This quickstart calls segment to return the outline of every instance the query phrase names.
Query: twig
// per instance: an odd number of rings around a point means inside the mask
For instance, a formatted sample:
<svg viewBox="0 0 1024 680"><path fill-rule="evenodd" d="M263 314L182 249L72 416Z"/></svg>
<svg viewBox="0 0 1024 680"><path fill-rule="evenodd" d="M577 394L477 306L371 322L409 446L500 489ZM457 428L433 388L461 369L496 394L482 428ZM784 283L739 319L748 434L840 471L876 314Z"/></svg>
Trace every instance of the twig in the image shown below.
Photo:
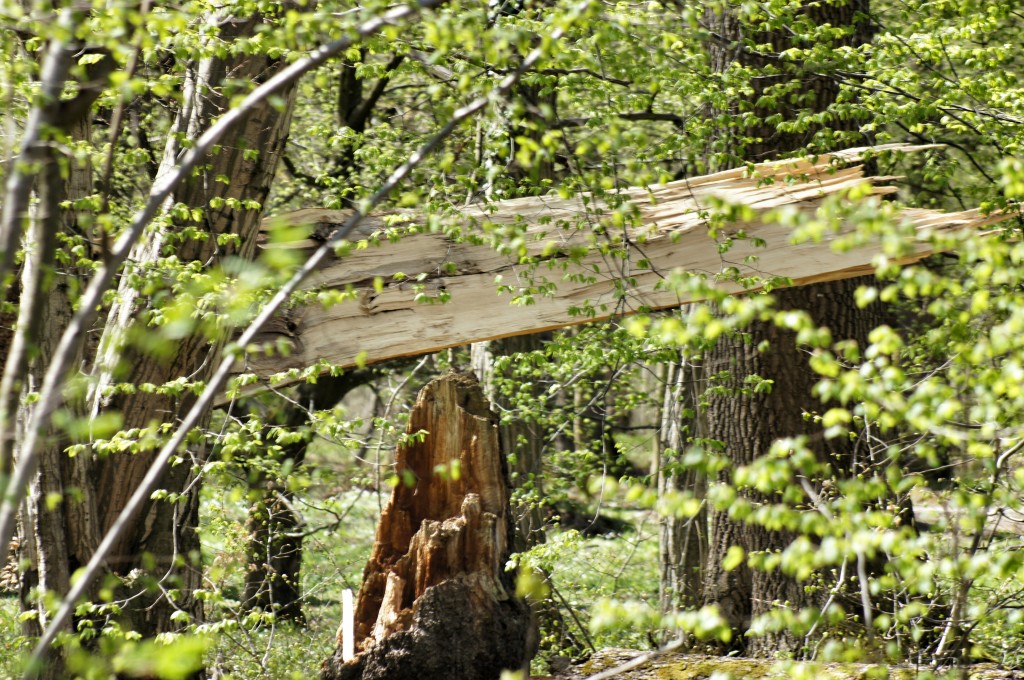
<svg viewBox="0 0 1024 680"><path fill-rule="evenodd" d="M672 652L683 646L685 640L681 639L674 641L663 647L640 655L623 664L587 677L586 680L606 680L642 666L661 655Z"/></svg>
<svg viewBox="0 0 1024 680"><path fill-rule="evenodd" d="M597 652L596 648L586 628L579 619L575 611L560 592L555 586L549 574L548 580L548 584L551 590L566 609L582 634L587 645L592 652Z"/></svg>
<svg viewBox="0 0 1024 680"><path fill-rule="evenodd" d="M382 495L382 475L381 452L383 444L383 431L381 427L381 430L375 450L375 483L378 506L378 510L381 514L383 510ZM398 395L413 377L426 363L429 359L431 355L426 355L420 361L392 392L390 397L381 416L382 421L388 417L394 402Z"/></svg>

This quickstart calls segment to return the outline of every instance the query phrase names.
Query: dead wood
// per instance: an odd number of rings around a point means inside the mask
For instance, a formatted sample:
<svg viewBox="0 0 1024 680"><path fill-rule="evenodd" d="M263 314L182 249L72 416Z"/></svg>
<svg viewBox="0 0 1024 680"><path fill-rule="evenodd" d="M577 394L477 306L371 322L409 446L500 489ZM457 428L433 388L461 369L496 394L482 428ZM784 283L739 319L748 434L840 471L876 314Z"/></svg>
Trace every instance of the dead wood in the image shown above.
<svg viewBox="0 0 1024 680"><path fill-rule="evenodd" d="M611 227L609 217L616 209L590 195L530 197L463 209L460 219L467 234L514 224L525 225L524 253L500 253L492 247L439 233L414 233L393 241L386 238L359 241L351 252L324 265L308 284L311 289L350 292L343 303L325 306L316 302L291 308L258 338L265 347L287 348L287 352L253 352L242 369L264 377L291 369L305 369L322 360L345 367L426 353L474 342L527 334L695 301L698 297L666 288L663 282L673 271L704 276L724 290L735 292L755 291L768 277L786 277L796 286L871 274L882 244L878 238L843 252L834 251L834 241L853 228L850 224L817 240L793 244L791 228L765 216L768 210L787 206L812 215L825 199L867 182L872 185L870 202L897 191L883 177L865 178L862 166L840 167L861 157L863 150L850 150L813 159L758 164L754 173L742 168L657 186L627 189L618 196L636 217L635 226ZM1004 218L971 211L953 213L905 208L900 217L912 226L900 262L913 262L934 253L925 233L983 227ZM305 210L271 219L311 227L308 240L264 247L302 249L319 244L348 216L345 211ZM743 222L725 222L709 235L711 208L722 203L749 207L755 217ZM410 211L367 218L367 229L386 230L394 221L422 222L425 216ZM497 281L507 289L499 295Z"/></svg>

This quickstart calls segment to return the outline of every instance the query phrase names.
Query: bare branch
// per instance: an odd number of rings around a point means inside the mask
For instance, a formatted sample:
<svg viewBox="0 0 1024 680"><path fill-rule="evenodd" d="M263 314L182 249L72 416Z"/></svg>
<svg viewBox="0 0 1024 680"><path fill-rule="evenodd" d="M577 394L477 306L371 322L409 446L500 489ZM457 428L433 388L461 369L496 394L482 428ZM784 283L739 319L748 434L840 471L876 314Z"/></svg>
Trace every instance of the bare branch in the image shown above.
<svg viewBox="0 0 1024 680"><path fill-rule="evenodd" d="M608 680L631 670L641 667L659 656L676 650L683 646L684 640L680 639L672 642L662 648L638 655L629 661L622 664L587 677L587 680Z"/></svg>
<svg viewBox="0 0 1024 680"><path fill-rule="evenodd" d="M677 114L657 112L646 110L647 111L627 112L618 112L611 114L623 120L634 121L645 121L668 122L672 123L676 126L681 128L686 124L688 117L682 116ZM561 129L585 126L592 118L590 117L578 117L576 118L566 118L552 123L551 127L557 129Z"/></svg>
<svg viewBox="0 0 1024 680"><path fill-rule="evenodd" d="M614 84L628 87L634 84L630 81L616 78L604 75L587 68L574 68L570 69L558 68L549 68L538 71L538 73L546 75L585 75Z"/></svg>
<svg viewBox="0 0 1024 680"><path fill-rule="evenodd" d="M68 43L60 36L70 34L75 17L70 9L64 9L59 16L57 35L51 40L40 75L41 88L35 103L30 112L22 139L19 154L12 165L7 182L2 215L0 219L0 300L4 297L8 288L7 280L12 268L24 222L27 218L29 200L37 172L38 164L45 161L45 148L44 129L56 127L61 113L60 97L73 62L73 51Z"/></svg>

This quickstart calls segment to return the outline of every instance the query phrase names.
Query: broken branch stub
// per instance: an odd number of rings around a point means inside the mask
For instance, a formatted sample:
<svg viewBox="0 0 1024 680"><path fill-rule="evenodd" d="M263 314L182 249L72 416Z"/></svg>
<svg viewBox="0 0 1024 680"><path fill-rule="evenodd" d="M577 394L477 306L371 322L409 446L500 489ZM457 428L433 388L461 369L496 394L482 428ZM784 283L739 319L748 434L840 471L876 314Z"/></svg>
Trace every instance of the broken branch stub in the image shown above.
<svg viewBox="0 0 1024 680"><path fill-rule="evenodd" d="M381 517L373 550L365 569L355 611L356 658L344 660L340 632L336 653L324 663L324 680L432 680L497 680L502 670L524 667L536 649L530 605L515 596L514 575L504 570L511 552L513 526L509 507L510 489L504 456L499 448L497 427L475 377L450 373L428 384L419 394L410 418L408 433L426 432L425 436L400 447L395 461L399 480Z"/></svg>

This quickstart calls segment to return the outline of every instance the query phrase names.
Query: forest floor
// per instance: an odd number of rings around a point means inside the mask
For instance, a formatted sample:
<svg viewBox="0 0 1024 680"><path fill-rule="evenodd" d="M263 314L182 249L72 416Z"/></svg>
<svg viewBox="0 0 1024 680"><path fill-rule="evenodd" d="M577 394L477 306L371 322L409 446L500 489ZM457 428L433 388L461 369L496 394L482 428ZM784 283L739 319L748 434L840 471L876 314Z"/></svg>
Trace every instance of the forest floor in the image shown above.
<svg viewBox="0 0 1024 680"><path fill-rule="evenodd" d="M246 512L248 505L243 487L223 479L204 488L202 535L209 593L206 630L211 634L210 667L221 678L308 678L316 675L322 661L332 653L341 616L341 594L344 589L358 590L373 539L380 506L387 497L351 481L350 471L329 472L321 460L320 472L312 474L301 503L306 532L303 573L305 626L274 622L273 617L249 615L239 609L238 600L245 568ZM606 499L598 506L578 497L572 512L564 512L563 522L578 529L552 530L546 542L531 552L532 563L550 574L560 625L557 630L541 630L546 639L532 669L537 677L579 680L609 671L651 651L649 630L632 622L599 630L591 629L591 620L605 599L658 606L658 521L654 513L616 505ZM916 677L916 669L889 670L859 665L779 666L776 662L667 653L651 655L644 663L609 676L626 680L699 680L704 678L791 677L815 680L886 677L897 678ZM27 643L20 635L18 595L9 591L0 596L0 677L13 677L17 671L17 651ZM997 649L1002 639L1019 639L1004 630L978 630L987 639L988 658L1019 659L1019 651ZM958 677L985 680L1024 678L1024 671L1005 671L984 663ZM941 506L926 507L922 520L933 522L943 519ZM568 657L586 660L570 666Z"/></svg>
<svg viewBox="0 0 1024 680"><path fill-rule="evenodd" d="M601 649L585 663L570 667L559 675L547 676L555 680L585 680L589 678L614 678L618 680L740 680L748 678L794 678L812 680L870 680L884 678L891 680L909 680L913 678L936 677L961 678L965 680L1024 680L1024 671L1003 669L992 663L978 664L933 675L931 669L922 669L905 666L882 666L873 664L780 662L769 660L706 656L674 652L658 653L613 648Z"/></svg>

